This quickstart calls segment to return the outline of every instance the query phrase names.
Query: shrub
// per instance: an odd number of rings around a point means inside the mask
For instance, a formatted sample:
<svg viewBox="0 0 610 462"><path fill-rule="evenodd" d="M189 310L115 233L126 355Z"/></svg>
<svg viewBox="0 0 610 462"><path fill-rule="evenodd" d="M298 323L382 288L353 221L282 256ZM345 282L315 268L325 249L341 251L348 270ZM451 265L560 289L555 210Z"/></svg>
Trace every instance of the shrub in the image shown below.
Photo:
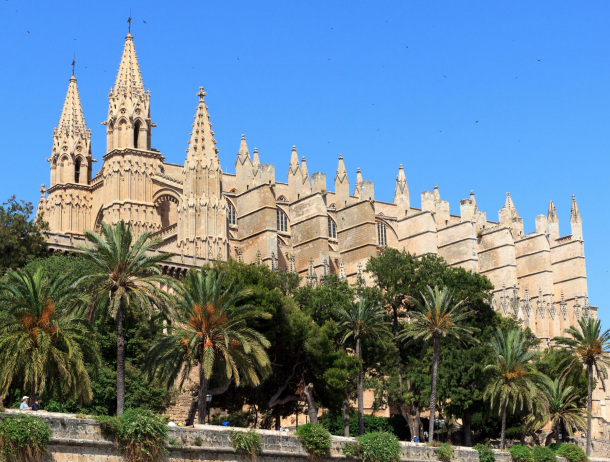
<svg viewBox="0 0 610 462"><path fill-rule="evenodd" d="M116 440L118 429L120 422L117 417L109 416L97 416L96 418L100 425L100 430L103 436L109 439Z"/></svg>
<svg viewBox="0 0 610 462"><path fill-rule="evenodd" d="M312 456L324 456L329 453L331 445L331 440L329 432L319 423L311 423L311 422L298 427L295 433L299 438L306 451Z"/></svg>
<svg viewBox="0 0 610 462"><path fill-rule="evenodd" d="M120 417L104 416L95 417L99 422L102 435L116 441L127 462L159 462L165 453L164 444L167 437L167 424L163 417L155 415L152 411L145 409L127 409ZM173 446L178 444L175 440L170 440L169 444Z"/></svg>
<svg viewBox="0 0 610 462"><path fill-rule="evenodd" d="M401 450L398 439L394 434L387 432L371 432L357 438L360 446L360 456L364 462L399 462Z"/></svg>
<svg viewBox="0 0 610 462"><path fill-rule="evenodd" d="M588 459L584 451L578 445L574 444L560 444L557 450L557 455L564 457L571 462L587 462Z"/></svg>
<svg viewBox="0 0 610 462"><path fill-rule="evenodd" d="M473 447L473 449L477 450L479 457L479 462L495 462L495 455L492 449L487 445L482 444L478 444Z"/></svg>
<svg viewBox="0 0 610 462"><path fill-rule="evenodd" d="M509 439L520 439L525 432L525 428L522 424L521 426L511 427L506 430L506 438Z"/></svg>
<svg viewBox="0 0 610 462"><path fill-rule="evenodd" d="M530 448L527 446L519 444L516 444L511 447L509 451L514 462L533 462L532 452Z"/></svg>
<svg viewBox="0 0 610 462"><path fill-rule="evenodd" d="M80 413L76 413L78 414L75 414L75 418L80 419L87 419L88 417L88 415Z"/></svg>
<svg viewBox="0 0 610 462"><path fill-rule="evenodd" d="M246 432L240 431L231 431L230 436L233 447L236 452L246 454L250 456L254 460L262 451L261 439L259 434L253 429L251 429Z"/></svg>
<svg viewBox="0 0 610 462"><path fill-rule="evenodd" d="M361 447L359 442L349 442L344 445L344 446L342 450L343 455L347 458L356 458L360 456L361 454Z"/></svg>
<svg viewBox="0 0 610 462"><path fill-rule="evenodd" d="M439 447L436 452L437 454L438 459L442 462L450 462L451 458L453 454L453 450L451 446L449 444L445 443L441 443Z"/></svg>
<svg viewBox="0 0 610 462"><path fill-rule="evenodd" d="M197 436L194 441L194 445L197 446L201 446L203 445L203 441L201 437L199 436Z"/></svg>
<svg viewBox="0 0 610 462"><path fill-rule="evenodd" d="M47 454L47 446L51 433L49 426L42 419L27 415L17 415L19 416L5 418L0 424L0 452L5 462L32 462L42 460Z"/></svg>
<svg viewBox="0 0 610 462"><path fill-rule="evenodd" d="M532 455L534 462L557 462L557 457L554 451L549 447L535 446L532 451Z"/></svg>

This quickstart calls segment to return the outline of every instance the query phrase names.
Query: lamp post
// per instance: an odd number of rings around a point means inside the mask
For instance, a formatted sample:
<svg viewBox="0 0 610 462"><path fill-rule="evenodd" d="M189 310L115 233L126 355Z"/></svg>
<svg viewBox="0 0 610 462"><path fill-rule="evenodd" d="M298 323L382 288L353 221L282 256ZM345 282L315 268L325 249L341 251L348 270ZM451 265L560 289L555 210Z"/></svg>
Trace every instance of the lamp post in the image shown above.
<svg viewBox="0 0 610 462"><path fill-rule="evenodd" d="M212 396L211 394L207 394L206 396L207 408L208 426L210 423L210 404L212 400Z"/></svg>

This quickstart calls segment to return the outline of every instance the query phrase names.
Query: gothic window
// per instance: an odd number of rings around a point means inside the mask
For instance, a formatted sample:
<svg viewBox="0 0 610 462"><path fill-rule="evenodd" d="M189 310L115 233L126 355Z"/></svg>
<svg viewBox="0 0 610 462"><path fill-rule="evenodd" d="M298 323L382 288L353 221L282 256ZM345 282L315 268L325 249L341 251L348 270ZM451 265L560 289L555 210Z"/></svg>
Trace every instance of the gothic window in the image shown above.
<svg viewBox="0 0 610 462"><path fill-rule="evenodd" d="M277 219L277 230L281 232L287 232L288 230L288 220L287 216L282 210L278 209L277 209L276 213Z"/></svg>
<svg viewBox="0 0 610 462"><path fill-rule="evenodd" d="M229 225L237 225L237 221L236 210L232 203L227 201L228 203L228 219Z"/></svg>
<svg viewBox="0 0 610 462"><path fill-rule="evenodd" d="M133 131L133 147L136 148L141 148L138 144L139 133L140 131L141 123L139 120L135 123Z"/></svg>
<svg viewBox="0 0 610 462"><path fill-rule="evenodd" d="M377 222L377 236L378 246L383 247L387 245L387 233L386 226L385 224L381 222Z"/></svg>
<svg viewBox="0 0 610 462"><path fill-rule="evenodd" d="M338 238L337 237L337 233L336 224L332 219L331 217L328 217L328 237L334 239Z"/></svg>
<svg viewBox="0 0 610 462"><path fill-rule="evenodd" d="M75 163L75 167L74 182L78 184L80 179L81 169L81 160L82 159L78 158Z"/></svg>

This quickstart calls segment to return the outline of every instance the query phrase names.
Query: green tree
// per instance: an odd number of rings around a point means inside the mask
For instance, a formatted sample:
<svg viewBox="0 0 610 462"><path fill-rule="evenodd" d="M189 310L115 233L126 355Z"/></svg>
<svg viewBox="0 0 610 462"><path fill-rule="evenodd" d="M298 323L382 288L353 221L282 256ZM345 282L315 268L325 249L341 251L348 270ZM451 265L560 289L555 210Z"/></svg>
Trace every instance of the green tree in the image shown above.
<svg viewBox="0 0 610 462"><path fill-rule="evenodd" d="M2 309L0 318L0 396L4 396L13 382L20 380L33 399L38 391L49 395L54 391L61 399L70 398L91 402L92 397L91 379L85 367L86 362L99 367L99 354L90 326L86 319L71 311L79 303L83 303L86 299L72 287L70 276L55 273L47 274L40 268L35 272L28 270L10 271L0 283L0 305Z"/></svg>
<svg viewBox="0 0 610 462"><path fill-rule="evenodd" d="M176 286L175 281L161 274L161 270L157 264L171 256L171 254L154 253L150 251L161 241L150 238L150 233L144 233L133 242L131 228L122 220L113 227L102 222L102 235L89 231L85 231L85 236L90 245L82 248L84 259L90 264L91 274L85 275L78 281L80 286L94 294L91 306L93 316L112 317L116 324L116 380L117 412L118 416L124 411L125 395L125 343L124 320L126 312L137 309L142 313L150 314L156 309L167 312L168 293L159 288L159 285Z"/></svg>
<svg viewBox="0 0 610 462"><path fill-rule="evenodd" d="M147 363L153 374L167 381L169 387L181 374L181 384L197 364L199 368L199 389L197 399L197 407L199 424L205 422L209 382L214 372L223 375L227 382L233 380L238 387L241 382L255 386L271 372L269 359L264 349L271 344L262 334L247 325L252 317L265 316L243 301L249 296L249 291L238 285L224 284L226 272L202 269L198 271L193 270L188 273L184 289L180 293L170 334L162 338L152 346Z"/></svg>
<svg viewBox="0 0 610 462"><path fill-rule="evenodd" d="M412 297L411 301L415 307L409 313L411 321L400 335L400 339L412 342L421 341L432 344L433 351L431 377L429 441L433 442L434 422L436 403L438 368L440 347L443 340L451 340L461 343L473 343L477 341L471 335L479 329L465 325L465 321L472 316L473 312L464 305L464 300L454 302L453 292L444 286L441 291L436 285L433 289L428 286L428 296L422 295L423 303Z"/></svg>
<svg viewBox="0 0 610 462"><path fill-rule="evenodd" d="M587 407L587 429L586 454L590 457L591 447L592 397L594 386L594 373L601 382L608 376L607 369L610 365L610 357L608 350L610 343L610 330L601 331L601 322L595 318L579 318L578 327L571 326L564 332L569 336L554 337L555 344L564 346L571 351L573 356L567 366L568 370L578 367L584 366L587 372L588 382Z"/></svg>
<svg viewBox="0 0 610 462"><path fill-rule="evenodd" d="M489 400L492 410L497 403L502 418L501 437L501 445L504 450L506 444L506 423L509 407L512 403L513 412L526 406L531 411L535 399L540 395L538 385L549 379L545 375L537 371L532 361L535 357L535 352L528 349L527 340L520 328L514 328L505 332L498 328L494 339L490 342L493 352L493 358L492 363L487 365L484 370L490 373L492 377L485 390L484 397Z"/></svg>
<svg viewBox="0 0 610 462"><path fill-rule="evenodd" d="M579 397L575 392L573 386L565 386L563 379L557 378L542 384L541 389L545 396L546 405L541 413L537 415L531 415L529 420L533 423L535 428L538 429L543 427L550 423L556 443L559 443L559 437L562 425L571 438L575 430L581 430L586 428L586 422L584 417L587 413L577 405Z"/></svg>
<svg viewBox="0 0 610 462"><path fill-rule="evenodd" d="M344 333L342 341L344 343L352 337L355 342L355 350L356 356L360 362L360 369L358 374L357 383L358 416L359 426L359 435L363 435L364 431L364 416L363 399L364 387L363 389L364 375L362 345L364 337L368 336L380 339L385 336L391 334L385 323L385 313L383 308L373 302L361 298L359 301L351 304L348 309L343 308L339 308L336 313L339 324Z"/></svg>
<svg viewBox="0 0 610 462"><path fill-rule="evenodd" d="M15 199L14 195L0 206L0 274L4 274L9 269L22 268L27 262L46 254L47 248L42 232L48 230L48 225L42 221L42 216L32 220L33 203Z"/></svg>

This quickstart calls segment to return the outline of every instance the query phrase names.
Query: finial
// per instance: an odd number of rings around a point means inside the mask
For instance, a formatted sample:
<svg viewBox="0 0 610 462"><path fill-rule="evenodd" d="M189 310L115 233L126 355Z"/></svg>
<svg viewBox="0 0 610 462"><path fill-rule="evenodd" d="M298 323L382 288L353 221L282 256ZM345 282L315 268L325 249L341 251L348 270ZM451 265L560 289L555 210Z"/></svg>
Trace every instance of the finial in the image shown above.
<svg viewBox="0 0 610 462"><path fill-rule="evenodd" d="M575 201L576 200L575 195L576 194L572 194L572 201Z"/></svg>
<svg viewBox="0 0 610 462"><path fill-rule="evenodd" d="M508 192L506 193L507 197L510 197L510 192Z"/></svg>
<svg viewBox="0 0 610 462"><path fill-rule="evenodd" d="M302 162L305 162L306 161L305 156L302 156Z"/></svg>
<svg viewBox="0 0 610 462"><path fill-rule="evenodd" d="M75 75L75 52L74 52L72 64L72 77L76 76Z"/></svg>
<svg viewBox="0 0 610 462"><path fill-rule="evenodd" d="M474 195L474 191L472 189L470 192L470 195Z"/></svg>
<svg viewBox="0 0 610 462"><path fill-rule="evenodd" d="M341 152L339 155L339 160L343 159Z"/></svg>
<svg viewBox="0 0 610 462"><path fill-rule="evenodd" d="M241 140L245 140L245 134L242 134L241 136Z"/></svg>
<svg viewBox="0 0 610 462"><path fill-rule="evenodd" d="M202 86L199 87L199 93L198 91L197 96L199 96L200 100L200 102L204 100L202 99L208 94L204 91L204 87Z"/></svg>
<svg viewBox="0 0 610 462"><path fill-rule="evenodd" d="M438 185L436 183L434 186L435 191L436 190L438 189Z"/></svg>
<svg viewBox="0 0 610 462"><path fill-rule="evenodd" d="M357 173L361 173L361 170L359 166L357 169Z"/></svg>
<svg viewBox="0 0 610 462"><path fill-rule="evenodd" d="M292 151L296 151L297 149L296 150L296 145L293 145L292 147Z"/></svg>
<svg viewBox="0 0 610 462"><path fill-rule="evenodd" d="M255 146L253 151L256 155L258 152L258 151L257 147L256 148Z"/></svg>
<svg viewBox="0 0 610 462"><path fill-rule="evenodd" d="M399 166L399 169L403 169L403 165L402 162Z"/></svg>
<svg viewBox="0 0 610 462"><path fill-rule="evenodd" d="M41 187L40 191L42 195L43 193L44 195L45 189L45 184L42 184Z"/></svg>
<svg viewBox="0 0 610 462"><path fill-rule="evenodd" d="M127 21L128 23L128 33L130 36L130 30L132 18L131 17L131 7L129 11L129 16Z"/></svg>

